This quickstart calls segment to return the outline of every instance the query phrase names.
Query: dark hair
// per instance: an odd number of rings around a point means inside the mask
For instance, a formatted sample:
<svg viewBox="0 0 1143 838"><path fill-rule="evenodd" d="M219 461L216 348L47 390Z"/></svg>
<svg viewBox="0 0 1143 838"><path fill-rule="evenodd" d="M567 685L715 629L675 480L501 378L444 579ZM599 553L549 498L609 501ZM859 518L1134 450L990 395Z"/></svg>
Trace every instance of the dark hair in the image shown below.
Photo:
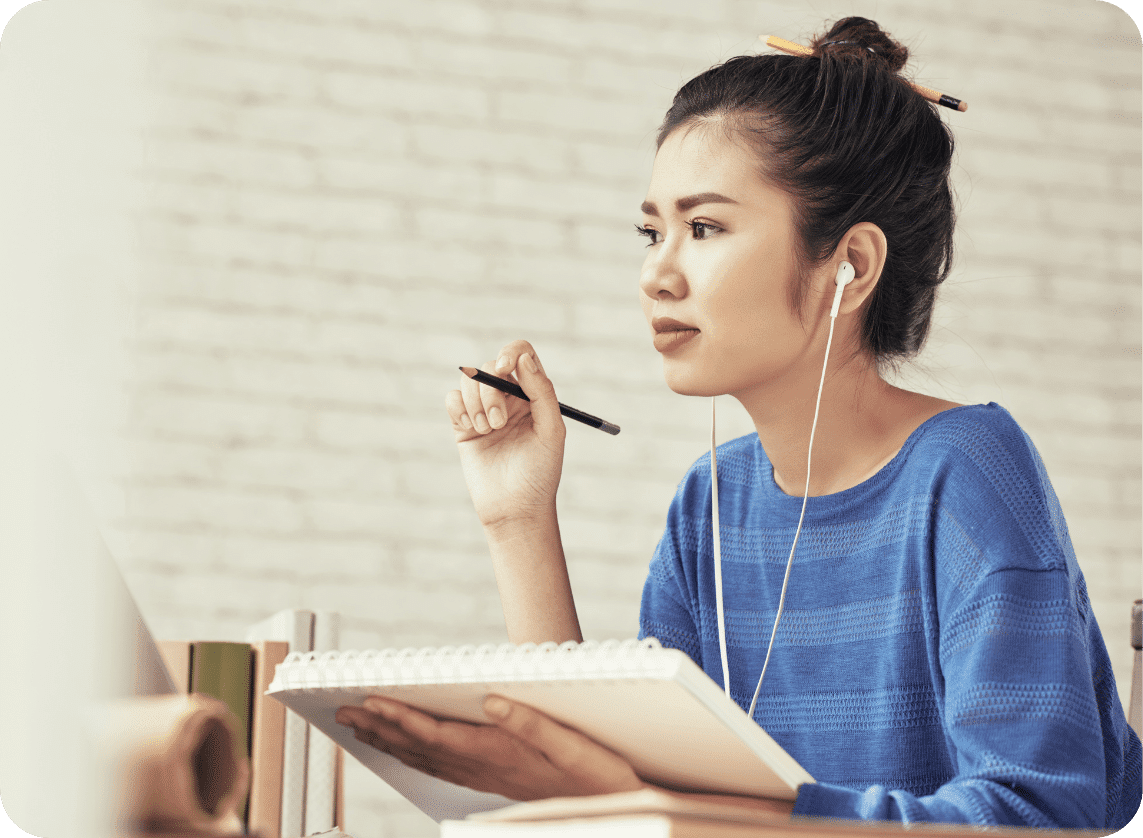
<svg viewBox="0 0 1143 838"><path fill-rule="evenodd" d="M908 357L919 351L927 335L937 288L951 270L954 209L948 180L953 149L952 136L935 109L899 75L909 54L873 21L851 16L835 23L826 34L814 39L812 56L764 55L735 57L691 80L678 91L660 129L658 145L679 126L718 121L749 139L763 159L763 176L794 198L799 260L806 269L827 260L850 226L863 221L878 225L888 240L888 253L882 275L866 306L862 326L862 343L880 363ZM804 281L793 288L793 306L799 311L805 295Z"/></svg>

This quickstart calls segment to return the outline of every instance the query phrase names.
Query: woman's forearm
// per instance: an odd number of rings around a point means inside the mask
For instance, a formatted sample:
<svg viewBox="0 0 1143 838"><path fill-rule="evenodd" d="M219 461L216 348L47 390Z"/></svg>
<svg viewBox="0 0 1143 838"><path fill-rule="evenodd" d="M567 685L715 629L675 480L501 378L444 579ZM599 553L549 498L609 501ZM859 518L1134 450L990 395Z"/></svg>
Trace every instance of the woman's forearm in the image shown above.
<svg viewBox="0 0 1143 838"><path fill-rule="evenodd" d="M501 599L509 639L512 643L583 641L568 575L556 513L554 507L541 517L522 522L512 522L485 529Z"/></svg>

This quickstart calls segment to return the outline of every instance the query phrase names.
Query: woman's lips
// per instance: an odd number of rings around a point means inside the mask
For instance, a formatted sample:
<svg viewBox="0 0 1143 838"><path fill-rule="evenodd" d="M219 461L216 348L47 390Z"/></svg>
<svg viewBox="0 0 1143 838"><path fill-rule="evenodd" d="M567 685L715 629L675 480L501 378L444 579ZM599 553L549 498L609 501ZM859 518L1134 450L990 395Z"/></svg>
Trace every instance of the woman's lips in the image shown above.
<svg viewBox="0 0 1143 838"><path fill-rule="evenodd" d="M699 334L699 330L694 328L687 328L669 327L654 334L653 341L656 350L662 353L675 349L689 341Z"/></svg>

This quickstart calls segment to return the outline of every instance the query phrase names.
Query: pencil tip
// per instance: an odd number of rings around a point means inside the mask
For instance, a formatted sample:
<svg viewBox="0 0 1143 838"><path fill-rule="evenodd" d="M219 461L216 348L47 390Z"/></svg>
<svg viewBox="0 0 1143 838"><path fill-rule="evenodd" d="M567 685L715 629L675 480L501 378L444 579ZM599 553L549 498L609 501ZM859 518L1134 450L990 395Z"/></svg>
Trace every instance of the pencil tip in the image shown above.
<svg viewBox="0 0 1143 838"><path fill-rule="evenodd" d="M467 376L473 379L476 375L477 370L475 368L471 367L460 366L459 369Z"/></svg>

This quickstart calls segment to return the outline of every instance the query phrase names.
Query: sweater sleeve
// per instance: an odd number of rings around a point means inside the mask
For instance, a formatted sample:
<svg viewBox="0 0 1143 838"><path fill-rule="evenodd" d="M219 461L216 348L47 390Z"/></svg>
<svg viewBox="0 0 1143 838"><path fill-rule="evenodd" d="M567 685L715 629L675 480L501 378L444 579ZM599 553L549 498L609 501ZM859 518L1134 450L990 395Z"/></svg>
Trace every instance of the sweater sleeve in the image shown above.
<svg viewBox="0 0 1143 838"><path fill-rule="evenodd" d="M666 528L653 556L643 591L640 612L639 638L654 637L665 647L680 649L701 667L702 659L700 634L694 616L697 612L696 593L689 584L683 561L688 542L695 549L691 525L683 511L684 480L668 512Z"/></svg>
<svg viewBox="0 0 1143 838"><path fill-rule="evenodd" d="M699 457L681 480L666 514L666 525L651 561L639 608L639 638L653 637L665 647L678 649L702 668L703 662L703 648L700 601L697 576L697 558L703 551L700 545L710 538L710 471L705 469L706 457Z"/></svg>
<svg viewBox="0 0 1143 838"><path fill-rule="evenodd" d="M957 610L941 640L944 681L943 726L957 772L955 778L925 797L875 785L861 792L822 785L805 787L799 795L795 813L882 820L958 822L1048 828L1105 826L1108 799L1107 776L1099 710L1077 621L1064 616L1067 599L1050 598L1051 580L1014 580L990 579L983 587L990 591ZM1028 581L1042 581L1043 600L1029 595Z"/></svg>
<svg viewBox="0 0 1143 838"><path fill-rule="evenodd" d="M1139 806L1139 742L1126 724L1115 690L1106 650L1093 617L1060 509L1035 450L1018 429L1019 438L1003 439L984 450L962 450L952 457L943 483L936 488L932 532L932 574L937 598L940 717L957 775L930 795L920 796L879 786L856 790L821 784L803 786L797 798L794 814L867 819L958 822L1050 828L1069 827L1119 828Z"/></svg>

